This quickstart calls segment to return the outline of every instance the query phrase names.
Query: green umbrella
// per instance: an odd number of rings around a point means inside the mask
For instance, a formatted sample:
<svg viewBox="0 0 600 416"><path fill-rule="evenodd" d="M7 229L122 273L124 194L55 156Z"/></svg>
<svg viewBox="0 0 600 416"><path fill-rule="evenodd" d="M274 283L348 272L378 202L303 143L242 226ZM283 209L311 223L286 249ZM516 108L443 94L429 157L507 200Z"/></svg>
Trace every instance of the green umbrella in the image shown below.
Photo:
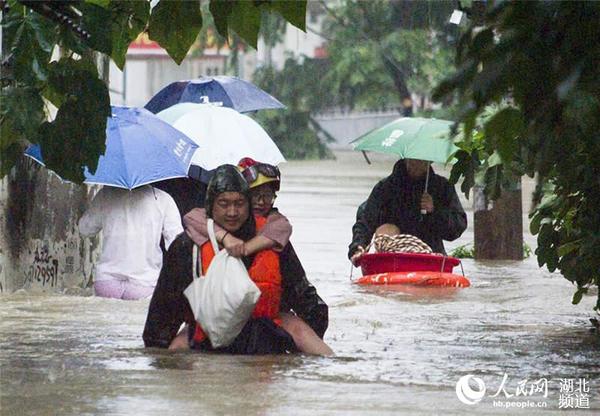
<svg viewBox="0 0 600 416"><path fill-rule="evenodd" d="M458 149L450 138L450 129L454 122L450 121L437 119L402 117L383 126L369 132L351 142L354 150L369 151L398 155L400 159L415 159L433 162L446 163Z"/></svg>
<svg viewBox="0 0 600 416"><path fill-rule="evenodd" d="M373 151L381 153L394 154L398 155L400 159L414 159L432 162L446 163L458 149L450 138L450 129L454 122L432 118L416 118L402 117L367 133L351 142L353 149L362 151L366 161L370 163L365 151ZM428 189L429 169L428 168L425 185L425 193Z"/></svg>

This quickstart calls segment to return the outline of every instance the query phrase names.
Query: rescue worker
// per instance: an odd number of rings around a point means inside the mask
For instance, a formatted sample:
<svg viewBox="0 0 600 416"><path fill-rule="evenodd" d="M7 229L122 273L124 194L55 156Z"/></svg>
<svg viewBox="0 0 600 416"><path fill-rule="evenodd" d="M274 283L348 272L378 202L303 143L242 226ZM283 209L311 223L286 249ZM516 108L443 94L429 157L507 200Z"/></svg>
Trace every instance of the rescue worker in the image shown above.
<svg viewBox="0 0 600 416"><path fill-rule="evenodd" d="M183 292L192 280L192 248L195 242L188 231L176 240L167 254L164 266L156 289L150 304L143 337L146 346L168 347L183 337L174 338L182 322L187 321L189 329L182 334L192 348L204 350L212 350L210 342L203 337L203 333L195 321ZM243 256L242 259L253 279L265 278L253 275L257 261L262 261L261 268L268 271L268 277L275 283L270 285L269 295L261 306L261 299L254 310L260 314L251 318L233 343L219 351L244 354L279 353L296 349L293 339L278 323L279 303L277 292L284 296L289 289L282 285L278 256L272 251L264 250L253 256ZM254 219L250 212L250 195L247 184L236 168L230 165L225 165L217 169L207 191L206 205L208 214L228 232L246 242L256 234L256 224L260 227L267 221L263 218ZM228 218L223 214L222 205L232 205L239 211L234 218ZM209 266L205 262L210 261L209 244L203 243L202 248L203 267Z"/></svg>
<svg viewBox="0 0 600 416"><path fill-rule="evenodd" d="M283 285L290 289L284 291L281 319L281 326L291 334L299 350L305 353L317 355L332 355L333 351L322 339L327 322L327 306L318 295L315 288L307 281L301 265L289 242L292 231L292 227L287 218L280 213L273 205L280 187L280 172L276 166L258 162L250 158L243 158L237 166L250 187L253 215L267 219L265 225L258 231L257 235L248 241L241 240L217 225L215 227L215 235L232 256L238 257L252 255L264 249L272 249L280 253L280 263L282 267ZM197 244L202 244L208 241L205 209L195 209L184 217L184 225ZM291 261L293 267L302 273L288 273L289 267L285 266ZM290 299L293 293L296 300ZM290 304L296 305L293 309ZM307 319L308 325L303 319Z"/></svg>

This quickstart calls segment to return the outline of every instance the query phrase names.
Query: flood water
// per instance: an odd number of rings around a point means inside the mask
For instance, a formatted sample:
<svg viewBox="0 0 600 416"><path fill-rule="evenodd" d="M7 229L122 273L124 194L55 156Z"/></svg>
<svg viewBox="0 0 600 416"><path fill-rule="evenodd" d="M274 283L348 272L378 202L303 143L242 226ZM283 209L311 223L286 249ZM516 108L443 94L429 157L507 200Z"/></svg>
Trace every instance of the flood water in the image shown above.
<svg viewBox="0 0 600 416"><path fill-rule="evenodd" d="M297 355L248 357L169 352L143 348L141 334L149 301L118 301L92 297L91 293L41 294L21 292L0 295L0 415L264 415L505 414L553 414L579 407L577 414L600 414L600 339L589 323L596 294L585 296L579 305L571 305L573 286L562 277L539 268L534 257L521 262L487 262L463 261L464 271L473 284L469 289L369 290L351 284L347 250L356 208L366 197L374 183L391 171L392 162L383 160L369 166L358 155L340 154L337 161L291 162L284 165L282 191L276 203L295 225L292 240L309 276L330 308L330 326L324 338L337 354L330 358ZM477 378L485 384L486 392L474 405L463 404L456 395L457 380L470 374L476 377L469 385L477 390ZM449 249L473 241L472 216L469 211L469 228L459 240L445 245ZM527 233L526 240L533 247L536 240Z"/></svg>

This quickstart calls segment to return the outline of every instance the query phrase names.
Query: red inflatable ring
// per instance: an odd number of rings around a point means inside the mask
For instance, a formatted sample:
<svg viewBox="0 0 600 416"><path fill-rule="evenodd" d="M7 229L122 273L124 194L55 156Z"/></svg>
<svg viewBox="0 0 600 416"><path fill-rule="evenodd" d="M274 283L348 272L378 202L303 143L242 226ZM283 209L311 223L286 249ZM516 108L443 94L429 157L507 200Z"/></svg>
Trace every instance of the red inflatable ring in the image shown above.
<svg viewBox="0 0 600 416"><path fill-rule="evenodd" d="M391 272L374 274L363 276L353 282L360 285L407 285L426 286L449 287L470 287L470 281L464 276L445 272L423 271L417 271L413 272Z"/></svg>

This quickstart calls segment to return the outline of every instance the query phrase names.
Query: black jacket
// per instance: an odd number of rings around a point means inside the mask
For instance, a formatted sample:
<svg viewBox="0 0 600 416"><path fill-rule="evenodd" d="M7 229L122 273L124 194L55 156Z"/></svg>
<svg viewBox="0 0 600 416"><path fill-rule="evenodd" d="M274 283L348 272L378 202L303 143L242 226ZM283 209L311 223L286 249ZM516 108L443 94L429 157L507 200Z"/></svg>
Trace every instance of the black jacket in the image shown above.
<svg viewBox="0 0 600 416"><path fill-rule="evenodd" d="M183 232L171 245L164 258L163 265L150 304L143 334L143 339L146 347L156 347L167 348L175 336L183 322L193 320L193 315L183 291L192 281L192 251L194 242ZM280 263L282 278L282 311L292 310L308 324L322 338L328 326L328 307L318 295L315 288L308 281L298 258L292 246L288 243L280 255Z"/></svg>
<svg viewBox="0 0 600 416"><path fill-rule="evenodd" d="M353 227L353 240L350 245L348 254L350 258L359 245L366 247L370 242L375 229L384 223L392 223L399 227L401 233L414 235L428 244L434 252L445 254L443 240L452 241L459 237L467 227L467 218L453 186L443 177L434 173L430 167L428 193L433 197L434 209L433 213L422 215L420 211L420 201L425 185L425 178L415 180L409 177L403 160L398 160L391 175L377 183L367 200L362 215L360 206L357 215L357 221Z"/></svg>

